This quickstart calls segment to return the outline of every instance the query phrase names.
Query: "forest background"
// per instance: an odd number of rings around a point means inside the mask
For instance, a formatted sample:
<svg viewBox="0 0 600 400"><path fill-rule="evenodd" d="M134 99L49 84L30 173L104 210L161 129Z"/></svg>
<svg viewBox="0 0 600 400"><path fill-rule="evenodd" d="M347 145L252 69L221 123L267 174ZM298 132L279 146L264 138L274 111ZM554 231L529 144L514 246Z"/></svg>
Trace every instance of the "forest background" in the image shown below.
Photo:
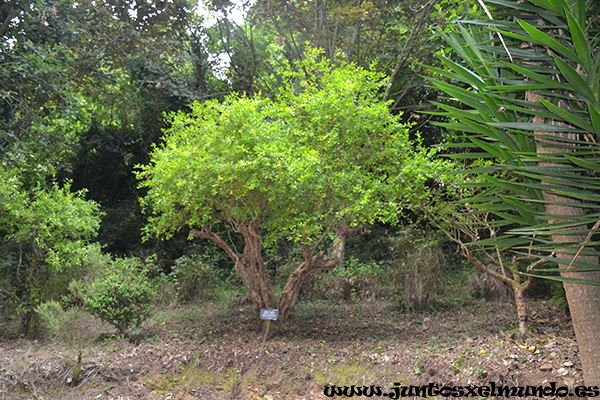
<svg viewBox="0 0 600 400"><path fill-rule="evenodd" d="M256 308L273 307L281 300L286 320L299 299L318 296L349 301L377 292L409 310L458 305L478 292L483 296L509 289L518 308L517 328L525 334L529 329L522 296L533 286L535 296L551 296L592 323L575 329L586 356L582 357L587 384L600 382L593 324L600 309L596 292L598 264L593 233L598 228L597 135L600 130L598 28L598 6L589 1L507 1L299 2L265 1L251 3L168 1L14 1L5 1L0 8L0 176L0 292L3 316L29 335L41 334L44 324L59 331L68 310L85 310L112 324L121 335L139 327L156 304L197 300L206 286L220 287L227 296L245 296ZM209 213L202 214L159 178L160 157L181 130L211 122L211 107L223 107L211 128L225 137L229 131L215 128L246 117L255 100L283 105L271 115L258 105L258 126L269 130L279 118L288 122L280 137L292 127L333 125L320 139L298 148L300 159L313 156L344 178L370 175L368 180L338 186L328 180L318 181L324 199L316 206L300 194L287 198L299 213L292 215L226 203L218 195ZM171 178L210 197L210 168L229 162L215 146L203 152L200 177L174 174ZM339 126L326 108L350 83L355 84L339 110L367 111L350 126ZM247 187L236 195L281 211L288 181L267 194ZM394 162L378 157L359 160L371 142L396 150ZM331 102L313 105L319 112L313 117L307 104L327 92ZM532 272L566 283L567 294L560 283L530 280ZM469 290L452 294L439 289L452 283ZM338 129L343 143L320 140ZM255 136L240 138L239 146L257 145ZM305 112L311 119L297 118L289 109ZM190 139L199 149L206 135ZM396 139L373 137L384 131ZM243 10L244 20L235 17L235 8ZM193 159L181 156L181 166ZM264 154L251 147L253 157ZM345 156L330 157L334 149Z"/></svg>

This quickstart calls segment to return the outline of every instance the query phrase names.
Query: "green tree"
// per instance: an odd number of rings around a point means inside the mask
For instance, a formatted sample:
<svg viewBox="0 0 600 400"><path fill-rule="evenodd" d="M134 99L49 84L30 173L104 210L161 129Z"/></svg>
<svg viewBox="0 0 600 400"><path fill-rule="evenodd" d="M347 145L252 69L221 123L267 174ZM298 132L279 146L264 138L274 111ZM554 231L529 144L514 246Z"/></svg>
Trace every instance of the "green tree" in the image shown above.
<svg viewBox="0 0 600 400"><path fill-rule="evenodd" d="M4 239L17 245L19 249L19 259L17 265L11 265L6 273L19 301L19 311L22 316L23 329L29 331L36 328L31 325L34 316L33 308L47 299L58 296L67 286L70 280L79 273L85 257L87 245L97 232L100 221L99 207L96 203L83 199L83 192L72 193L68 184L62 188L55 184L47 188L37 187L32 190L24 189L17 171L0 168L0 228Z"/></svg>
<svg viewBox="0 0 600 400"><path fill-rule="evenodd" d="M388 1L299 1L268 0L257 2L245 2L246 18L241 27L230 20L231 8L235 6L230 2L213 1L218 23L208 31L215 45L211 47L211 51L226 54L230 60L230 66L227 72L232 89L250 94L260 91L273 94L284 82L280 75L283 62L300 71L305 48L309 46L323 49L326 57L336 66L352 63L364 68L371 67L389 77L386 85L382 88L383 100L393 100L389 106L393 112L403 114L403 121L417 121L410 129L414 132L421 130L426 144L440 142L440 129L428 122L433 116L415 115L415 111L431 108L429 101L436 98L438 92L427 86L422 74L424 70L422 65L436 62L434 55L440 46L440 39L430 39L429 31L431 26L445 22L446 15L440 7L455 9L474 1L451 0L411 0L393 3ZM439 12L434 11L437 5Z"/></svg>
<svg viewBox="0 0 600 400"><path fill-rule="evenodd" d="M598 176L599 167L600 103L600 26L598 19L600 3L589 0L535 0L523 1L487 0L489 19L478 18L476 23L459 23L443 37L454 52L454 57L441 57L447 69L432 69L441 78L434 84L459 102L458 106L449 101L439 105L455 120L445 126L467 133L474 151L470 156L490 158L491 166L470 171L481 176L483 182L479 194L467 201L476 212L495 215L494 226L498 235L480 243L498 248L511 249L518 255L532 256L557 263L561 277L554 277L564 283L587 385L600 385L600 364L596 361L600 348L600 264L596 243L592 240L600 210Z"/></svg>
<svg viewBox="0 0 600 400"><path fill-rule="evenodd" d="M191 114L180 113L172 117L172 127L166 132L165 143L154 150L149 165L139 166L140 187L149 189L142 203L153 212L146 230L148 235L169 235L185 226L191 227L190 236L212 241L221 247L235 263L235 269L246 283L256 308L274 308L276 304L269 282L263 258L263 248L283 238L297 242L302 250L304 261L290 276L279 301L281 321L288 320L297 301L300 288L309 276L319 270L331 270L343 260L346 237L360 233L361 224L376 221L395 222L404 209L428 197L427 179L438 176L445 163L430 161L434 151L415 148L409 139L407 127L388 111L386 103L377 100L377 93L382 86L381 75L352 66L333 70L320 52L314 51L304 61L305 74L290 73L290 83L272 100L258 95L251 99L231 95L222 104L215 101L193 105ZM216 228L227 224L244 239L244 250L240 253Z"/></svg>
<svg viewBox="0 0 600 400"><path fill-rule="evenodd" d="M152 143L157 142L165 125L163 113L184 109L194 100L208 96L216 84L206 60L202 56L203 45L199 29L200 20L193 11L193 2L186 0L137 2L133 1L43 0L0 2L0 157L8 166L25 172L22 177L28 187L42 186L55 178L59 181L70 179L75 190L87 188L89 198L101 203L107 217L103 222L98 238L112 252L127 254L140 250L139 233L144 221L139 209L132 170L134 164L147 162Z"/></svg>
<svg viewBox="0 0 600 400"><path fill-rule="evenodd" d="M43 303L36 307L35 311L42 321L50 333L54 335L67 346L68 349L76 353L76 361L70 381L77 386L81 381L81 374L82 360L85 350L89 348L93 343L95 339L92 335L86 332L86 320L83 310L76 308L64 309L59 302L53 300Z"/></svg>
<svg viewBox="0 0 600 400"><path fill-rule="evenodd" d="M31 1L13 0L0 3L0 157L11 166L28 171L28 179L40 181L54 174L67 177L73 169L73 163L82 157L78 152L81 135L93 126L119 128L126 138L120 142L142 142L146 147L142 153L147 154L151 142L158 139L163 123L162 112L183 108L199 95L195 75L190 70L195 61L188 50L189 27L197 22L188 0L142 2L37 0Z"/></svg>

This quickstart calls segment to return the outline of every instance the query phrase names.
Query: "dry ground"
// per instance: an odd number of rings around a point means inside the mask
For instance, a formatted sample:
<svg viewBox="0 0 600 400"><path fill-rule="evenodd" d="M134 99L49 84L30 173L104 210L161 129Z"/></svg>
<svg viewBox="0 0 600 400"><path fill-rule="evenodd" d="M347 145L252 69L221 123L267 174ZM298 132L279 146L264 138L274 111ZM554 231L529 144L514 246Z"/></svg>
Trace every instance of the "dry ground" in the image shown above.
<svg viewBox="0 0 600 400"><path fill-rule="evenodd" d="M331 306L324 303L300 304L289 326L273 326L271 338L263 345L261 330L250 307L235 305L227 307L203 304L158 311L134 339L124 339L110 336L110 327L90 321L90 332L97 340L84 354L81 384L74 386L68 384L74 364L73 353L51 337L37 342L10 336L10 324L0 325L6 332L0 340L0 400L31 399L201 399L205 400L220 399L323 399L324 385L378 385L388 389L395 381L403 385L432 383L462 385L494 382L507 385L542 385L553 381L570 386L581 384L582 375L571 325L567 313L537 300L531 304L534 312L531 324L532 334L525 338L515 333L516 320L512 304L476 302L461 309L442 310L420 314L402 312L391 305L372 302Z"/></svg>

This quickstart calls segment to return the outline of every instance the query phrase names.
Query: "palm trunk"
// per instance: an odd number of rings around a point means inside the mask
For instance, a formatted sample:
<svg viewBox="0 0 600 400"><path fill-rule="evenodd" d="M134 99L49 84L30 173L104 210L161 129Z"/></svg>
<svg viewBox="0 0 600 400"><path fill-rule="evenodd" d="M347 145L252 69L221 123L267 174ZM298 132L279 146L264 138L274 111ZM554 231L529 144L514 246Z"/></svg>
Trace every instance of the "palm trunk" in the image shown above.
<svg viewBox="0 0 600 400"><path fill-rule="evenodd" d="M583 367L585 384L589 386L600 386L600 363L597 358L600 353L600 286L565 282L564 286L579 350L580 360ZM583 214L583 209L578 206L578 200L547 190L543 193L546 202L545 211L551 217L550 224L572 221ZM552 141L546 138L551 135L557 138L570 139L578 139L571 134L559 132L536 132L536 149L541 159L544 154L564 152L564 142L560 146L552 147ZM585 235L569 234L569 231L583 231L590 230L586 225L561 229L564 233L559 233L552 235L552 241L558 245L565 244L565 248L575 243L582 243L586 240ZM584 272L578 272L562 271L561 277L589 280L600 282L600 271ZM576 261L600 267L598 256L578 256ZM556 248L556 258L573 260L573 254L561 252L564 248ZM532 92L527 92L528 101L540 102L538 95ZM539 166L556 167L561 165L550 162L540 161ZM544 123L544 118L537 116L533 119L533 123ZM560 268L567 270L569 265L559 264ZM549 184L542 180L541 184Z"/></svg>

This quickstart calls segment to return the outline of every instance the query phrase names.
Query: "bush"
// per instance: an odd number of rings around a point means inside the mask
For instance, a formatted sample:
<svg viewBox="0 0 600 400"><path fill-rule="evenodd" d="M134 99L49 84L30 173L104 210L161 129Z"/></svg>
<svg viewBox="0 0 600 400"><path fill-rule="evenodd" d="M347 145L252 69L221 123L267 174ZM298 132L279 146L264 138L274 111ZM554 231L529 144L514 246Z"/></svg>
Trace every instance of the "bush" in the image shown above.
<svg viewBox="0 0 600 400"><path fill-rule="evenodd" d="M83 311L76 307L64 310L58 302L54 301L49 301L41 304L34 309L36 313L49 331L65 344L68 348L74 351L77 355L77 361L73 371L72 380L74 384L78 384L81 380L81 376L82 356L85 350L91 343L93 339L85 330L85 316Z"/></svg>
<svg viewBox="0 0 600 400"><path fill-rule="evenodd" d="M491 302L502 302L507 299L512 299L512 292L503 282L489 274L476 270L471 274L467 280L467 282L471 288L473 297L476 299L484 299ZM501 272L499 267L494 264L488 264L487 267L499 273Z"/></svg>
<svg viewBox="0 0 600 400"><path fill-rule="evenodd" d="M217 294L215 289L223 286L224 284L238 286L242 284L241 279L234 271L215 266L215 260L210 258L205 255L193 255L187 256L185 255L176 260L169 277L176 283L178 299L180 302L187 303L202 299L210 299Z"/></svg>
<svg viewBox="0 0 600 400"><path fill-rule="evenodd" d="M183 256L175 261L175 265L172 268L171 275L177 283L178 300L185 303L191 302L197 299L208 298L208 294L211 287L218 282L212 267L205 263L201 257L195 256Z"/></svg>
<svg viewBox="0 0 600 400"><path fill-rule="evenodd" d="M303 293L305 295L341 301L356 301L362 299L377 299L382 293L382 287L385 283L386 271L380 262L371 261L369 262L362 262L354 257L349 257L342 265L325 274L314 274L311 278L311 285L308 285Z"/></svg>
<svg viewBox="0 0 600 400"><path fill-rule="evenodd" d="M359 298L377 297L379 293L378 289L380 285L379 279L384 275L384 271L380 263L377 262L363 263L351 256L348 260L346 260L343 267L337 266L333 272L340 278L337 283L335 288L342 299L347 300L355 300Z"/></svg>
<svg viewBox="0 0 600 400"><path fill-rule="evenodd" d="M85 191L71 192L70 183L36 186L32 188L25 184L19 171L6 168L0 164L0 238L8 240L0 245L0 268L1 284L6 286L3 297L11 297L11 310L21 318L21 328L24 333L35 334L39 325L39 320L34 308L47 300L56 299L65 293L69 283L73 278L82 274L85 255L88 245L99 229L101 215L98 204L84 199Z"/></svg>
<svg viewBox="0 0 600 400"><path fill-rule="evenodd" d="M439 288L438 284L443 272L443 268L446 263L445 257L441 249L440 244L436 237L419 229L409 228L397 236L389 239L389 244L392 251L392 266L394 270L393 279L400 288L404 307L411 310L416 310L426 308L432 305L436 300Z"/></svg>
<svg viewBox="0 0 600 400"><path fill-rule="evenodd" d="M105 276L97 279L86 288L86 310L96 317L114 326L120 334L126 334L131 327L139 327L151 314L155 289L146 276L146 271L142 268L139 260L134 258L126 258L124 259L115 259L111 264Z"/></svg>

